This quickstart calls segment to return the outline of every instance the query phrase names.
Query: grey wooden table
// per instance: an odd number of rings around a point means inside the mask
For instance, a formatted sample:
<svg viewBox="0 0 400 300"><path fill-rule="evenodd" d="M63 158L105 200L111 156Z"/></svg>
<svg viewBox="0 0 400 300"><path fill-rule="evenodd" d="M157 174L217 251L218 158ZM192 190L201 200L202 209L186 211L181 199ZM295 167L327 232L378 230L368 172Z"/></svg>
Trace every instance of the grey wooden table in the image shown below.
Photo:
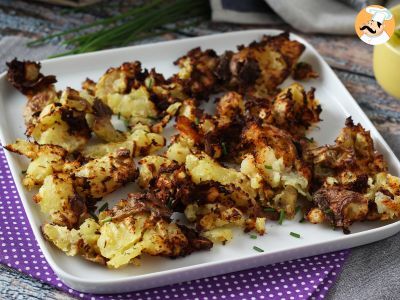
<svg viewBox="0 0 400 300"><path fill-rule="evenodd" d="M400 102L387 94L379 87L373 75L372 64L372 47L364 44L355 36L333 36L314 34L304 34L295 32L308 40L326 60L392 148L397 156L400 157ZM0 0L0 72L5 69L5 62L15 57L37 59L42 58L58 49L57 45L48 47L40 51L24 47L26 40L17 38L33 38L93 21L97 18L125 8L137 1L112 1L112 5L99 7L86 11L73 11L54 6L41 4L31 1L22 1ZM400 265L400 260L397 256L400 235L387 240L352 250L351 255L340 278L329 294L331 298L340 299L391 298L399 292L399 285L393 276L393 270L386 266L390 264L396 266ZM69 296L47 285L7 267L0 265L0 299L71 299ZM151 40L158 41L246 29L263 28L268 28L268 26L237 25L221 23L214 23L207 21L195 27L166 34ZM359 284L373 276L375 288L369 289L361 288ZM380 290L381 284L386 284L394 279L392 288ZM283 23L272 27L287 30L293 30ZM382 264L365 263L365 260L381 260ZM379 256L383 251L385 256Z"/></svg>

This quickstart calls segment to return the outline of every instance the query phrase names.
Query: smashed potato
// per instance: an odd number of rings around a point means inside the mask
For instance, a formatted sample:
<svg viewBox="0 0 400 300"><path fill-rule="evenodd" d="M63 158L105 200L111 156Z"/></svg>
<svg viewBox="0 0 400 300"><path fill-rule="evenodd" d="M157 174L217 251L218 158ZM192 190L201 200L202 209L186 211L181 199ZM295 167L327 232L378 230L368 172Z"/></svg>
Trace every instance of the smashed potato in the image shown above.
<svg viewBox="0 0 400 300"><path fill-rule="evenodd" d="M8 150L23 155L29 158L31 161L24 175L23 183L29 190L36 186L43 184L44 178L54 173L72 170L80 165L78 162L67 162L66 159L68 153L65 149L59 146L47 144L48 145L40 145L36 143L18 139L15 143L4 147Z"/></svg>
<svg viewBox="0 0 400 300"><path fill-rule="evenodd" d="M39 204L41 211L45 214L49 216L52 223L70 228L74 227L79 223L80 218L84 216L87 210L84 199L80 196L75 187L73 177L62 173L47 176L44 180L43 184L40 188L38 193L34 197L34 201Z"/></svg>
<svg viewBox="0 0 400 300"><path fill-rule="evenodd" d="M51 224L44 224L41 229L45 238L69 256L80 255L89 260L98 263L105 265L106 259L100 254L100 250L97 244L100 234L99 232L100 226L94 219L88 218L80 225L79 229L68 229L68 227Z"/></svg>
<svg viewBox="0 0 400 300"><path fill-rule="evenodd" d="M92 160L77 169L74 173L76 183L79 192L87 197L94 198L100 198L116 190L127 183L135 180L137 176L137 170L133 159L129 150L125 149L120 149L115 152Z"/></svg>
<svg viewBox="0 0 400 300"><path fill-rule="evenodd" d="M72 152L81 148L87 143L91 135L90 130L85 119L85 113L79 111L74 109L65 107L58 103L50 104L42 110L36 122L28 126L27 135L33 137L35 141L41 144L51 144L61 146L69 152Z"/></svg>
<svg viewBox="0 0 400 300"><path fill-rule="evenodd" d="M241 173L233 169L223 167L206 154L196 155L191 154L186 157L185 168L195 184L199 184L208 181L214 181L219 183L227 189L232 192L232 197L239 207L245 207L249 205L249 202L254 201L256 196L256 191L252 189L248 177Z"/></svg>
<svg viewBox="0 0 400 300"><path fill-rule="evenodd" d="M98 158L103 156L114 152L120 149L126 149L130 150L135 157L147 155L151 154L162 148L166 142L164 137L160 134L151 132L149 126L139 124L133 127L131 133L125 133L124 141L101 144L96 144L85 147L82 151L83 156L90 158Z"/></svg>

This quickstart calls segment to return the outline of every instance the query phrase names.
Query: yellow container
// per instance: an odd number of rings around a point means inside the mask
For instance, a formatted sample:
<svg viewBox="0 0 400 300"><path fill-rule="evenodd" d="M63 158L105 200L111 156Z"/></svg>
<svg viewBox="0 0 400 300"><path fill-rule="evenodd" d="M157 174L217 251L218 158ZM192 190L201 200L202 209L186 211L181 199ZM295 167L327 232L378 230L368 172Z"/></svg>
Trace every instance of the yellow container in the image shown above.
<svg viewBox="0 0 400 300"><path fill-rule="evenodd" d="M375 77L378 82L385 91L396 98L400 100L400 37L395 34L393 34L389 41L385 43L374 47L373 60L373 66ZM396 28L399 28L400 22L400 5L398 5L390 9L395 19L396 23Z"/></svg>

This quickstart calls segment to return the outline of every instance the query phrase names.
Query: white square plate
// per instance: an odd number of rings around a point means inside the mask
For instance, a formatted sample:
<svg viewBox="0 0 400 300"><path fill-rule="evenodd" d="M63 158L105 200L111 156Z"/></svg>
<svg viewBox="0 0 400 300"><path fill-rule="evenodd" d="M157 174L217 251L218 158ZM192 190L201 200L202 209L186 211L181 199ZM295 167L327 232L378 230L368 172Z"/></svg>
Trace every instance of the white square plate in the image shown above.
<svg viewBox="0 0 400 300"><path fill-rule="evenodd" d="M61 279L69 286L79 291L95 293L111 293L138 290L225 273L291 259L303 257L362 245L388 237L400 231L400 222L386 223L364 222L352 226L350 235L345 235L339 230L334 231L328 226L299 223L298 219L284 222L281 227L275 222L268 222L266 235L255 240L249 238L249 235L237 231L233 240L224 246L215 245L210 252L198 252L186 257L173 260L156 257L143 257L141 267L130 266L117 270L112 270L86 261L78 257L69 257L45 241L40 232L40 225L45 221L37 206L32 199L33 193L26 190L21 183L21 171L26 169L28 160L20 156L5 151L13 176L35 236L49 264ZM140 60L146 68L156 67L157 71L169 76L178 70L171 62L192 48L200 46L204 49L211 48L220 53L226 50L234 50L238 44L246 44L254 40L259 40L263 34L274 35L281 32L277 30L251 30L206 36L110 50L42 61L43 73L56 75L58 80L57 88L62 89L68 86L79 89L82 81L87 77L97 80L110 66L117 66L126 61ZM316 87L316 96L320 101L323 109L321 127L309 133L319 144L332 143L342 127L347 116L351 115L355 122L359 122L370 131L378 151L382 153L389 164L392 174L399 176L400 164L392 151L329 66L309 43L292 33L291 38L299 41L307 47L300 60L311 63L321 76L304 84L308 90L311 86ZM16 138L24 138L25 128L22 115L25 97L16 91L6 80L6 74L1 74L0 79L0 140L3 145L14 142ZM105 198L114 202L125 197L128 192L135 188L135 184L131 184ZM292 231L302 234L300 239L294 238L288 234ZM263 254L253 250L254 245L266 250ZM286 85L291 81L287 80L282 86Z"/></svg>

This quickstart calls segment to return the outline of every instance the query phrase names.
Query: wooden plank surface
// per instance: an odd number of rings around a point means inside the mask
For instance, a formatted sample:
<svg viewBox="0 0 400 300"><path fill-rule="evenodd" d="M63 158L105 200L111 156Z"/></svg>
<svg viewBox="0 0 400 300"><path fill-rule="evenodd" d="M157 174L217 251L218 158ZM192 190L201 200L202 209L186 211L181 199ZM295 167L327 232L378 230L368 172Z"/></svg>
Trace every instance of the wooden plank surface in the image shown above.
<svg viewBox="0 0 400 300"><path fill-rule="evenodd" d="M384 92L378 85L373 76L372 63L372 47L366 45L353 36L336 36L304 34L295 32L305 38L314 46L330 65L368 116L385 138L398 157L400 157L400 105L398 101ZM109 1L110 4L101 7L97 6L86 10L69 10L59 7L41 4L31 1L10 1L0 0L0 40L7 36L21 36L29 38L39 37L45 34L52 33L79 25L91 22L99 17L107 16L118 11L123 11L138 1ZM0 264L0 299L72 299L67 295L47 285ZM156 40L166 40L190 36L194 36L247 29L262 28L268 28L259 26L225 24L219 23L205 22L195 27L157 37ZM6 55L0 56L0 71L4 69ZM20 50L16 49L10 54L30 52L26 49ZM275 28L291 30L288 26L282 25Z"/></svg>

